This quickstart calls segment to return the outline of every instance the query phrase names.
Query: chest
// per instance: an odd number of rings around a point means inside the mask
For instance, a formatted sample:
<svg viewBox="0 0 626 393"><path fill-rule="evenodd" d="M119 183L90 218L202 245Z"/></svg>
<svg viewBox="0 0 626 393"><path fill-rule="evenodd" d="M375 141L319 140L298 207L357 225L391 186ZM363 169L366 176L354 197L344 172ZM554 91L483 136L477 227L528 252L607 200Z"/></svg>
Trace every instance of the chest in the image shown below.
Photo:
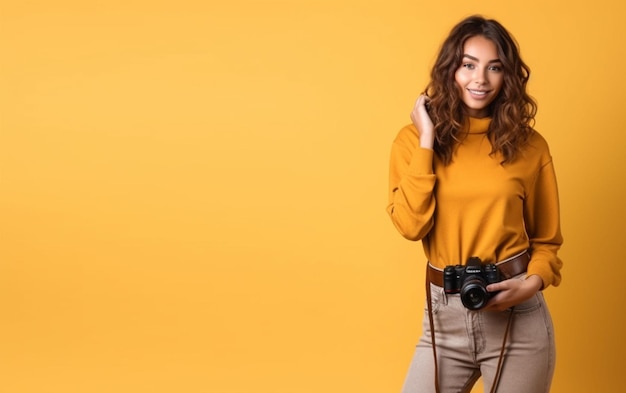
<svg viewBox="0 0 626 393"><path fill-rule="evenodd" d="M446 203L471 204L478 201L482 204L500 201L518 202L524 199L527 186L531 180L532 174L530 170L531 164L522 162L506 165L501 164L502 159L501 155L491 155L491 146L486 136L473 136L469 143L462 143L456 150L451 164L444 166L439 162L435 162L435 172L437 177L436 198L438 203Z"/></svg>

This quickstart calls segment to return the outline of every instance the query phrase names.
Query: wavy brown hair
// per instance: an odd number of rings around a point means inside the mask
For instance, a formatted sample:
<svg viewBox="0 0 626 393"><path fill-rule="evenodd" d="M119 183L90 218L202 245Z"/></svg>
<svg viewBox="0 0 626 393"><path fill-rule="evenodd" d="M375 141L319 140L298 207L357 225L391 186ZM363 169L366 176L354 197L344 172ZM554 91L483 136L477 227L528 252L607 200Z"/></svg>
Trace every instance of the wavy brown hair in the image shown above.
<svg viewBox="0 0 626 393"><path fill-rule="evenodd" d="M502 88L498 95L488 107L489 115L492 119L487 134L492 146L491 154L502 154L502 164L514 161L532 133L537 106L533 98L527 94L526 88L530 73L529 67L522 61L517 43L509 33L499 22L475 15L464 19L453 28L441 48L431 72L431 80L424 92L430 97L429 113L434 125L435 133L434 150L446 166L451 162L455 144L461 141L465 130L465 124L468 120L465 113L460 91L455 81L455 73L462 64L464 43L470 38L476 36L483 36L495 43L502 66L504 79Z"/></svg>

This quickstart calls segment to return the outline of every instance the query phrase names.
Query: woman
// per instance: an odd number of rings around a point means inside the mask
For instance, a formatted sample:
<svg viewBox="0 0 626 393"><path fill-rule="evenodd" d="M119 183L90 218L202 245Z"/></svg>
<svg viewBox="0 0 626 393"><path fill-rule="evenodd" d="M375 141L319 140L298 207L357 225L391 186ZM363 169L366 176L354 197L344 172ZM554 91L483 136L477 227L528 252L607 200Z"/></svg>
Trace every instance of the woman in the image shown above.
<svg viewBox="0 0 626 393"><path fill-rule="evenodd" d="M388 213L399 232L409 240L421 240L427 260L428 305L424 319L423 331L403 388L403 393L442 392L468 392L482 374L486 391L510 393L548 393L554 369L555 352L552 322L541 291L560 282L561 261L556 254L562 243L557 185L551 156L546 142L533 128L536 105L526 91L530 70L520 57L516 42L500 23L473 15L457 24L444 42L431 73L431 80L424 93L418 98L411 114L412 124L401 129L392 146ZM471 270L447 270L446 292L443 279L445 266L467 265L468 261L481 267L496 263L502 281L487 281L477 290L487 290L478 301L468 289L470 278L484 278L483 269L470 277Z"/></svg>

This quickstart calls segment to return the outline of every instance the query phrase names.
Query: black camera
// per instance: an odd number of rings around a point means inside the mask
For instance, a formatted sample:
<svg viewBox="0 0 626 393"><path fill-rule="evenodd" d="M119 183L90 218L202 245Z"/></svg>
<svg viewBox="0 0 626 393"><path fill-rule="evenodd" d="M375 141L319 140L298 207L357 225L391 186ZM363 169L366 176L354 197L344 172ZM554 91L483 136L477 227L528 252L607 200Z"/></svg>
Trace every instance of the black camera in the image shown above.
<svg viewBox="0 0 626 393"><path fill-rule="evenodd" d="M500 282L501 280L500 274L495 264L483 264L479 258L475 257L471 257L465 266L461 265L452 265L446 266L443 273L444 279L444 291L448 294L454 294L459 293L463 304L467 309L474 310L478 310L485 306L489 299L496 294L493 292L488 292L486 286L490 284Z"/></svg>

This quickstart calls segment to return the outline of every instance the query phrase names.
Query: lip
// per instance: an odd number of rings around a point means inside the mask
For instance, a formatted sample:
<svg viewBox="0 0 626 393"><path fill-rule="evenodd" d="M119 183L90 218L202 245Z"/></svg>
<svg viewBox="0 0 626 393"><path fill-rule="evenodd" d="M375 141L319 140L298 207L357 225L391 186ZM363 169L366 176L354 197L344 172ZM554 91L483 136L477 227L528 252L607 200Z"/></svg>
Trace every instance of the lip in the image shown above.
<svg viewBox="0 0 626 393"><path fill-rule="evenodd" d="M467 91L472 98L477 100L481 100L486 99L491 91L492 90L483 90L471 89L467 89Z"/></svg>

